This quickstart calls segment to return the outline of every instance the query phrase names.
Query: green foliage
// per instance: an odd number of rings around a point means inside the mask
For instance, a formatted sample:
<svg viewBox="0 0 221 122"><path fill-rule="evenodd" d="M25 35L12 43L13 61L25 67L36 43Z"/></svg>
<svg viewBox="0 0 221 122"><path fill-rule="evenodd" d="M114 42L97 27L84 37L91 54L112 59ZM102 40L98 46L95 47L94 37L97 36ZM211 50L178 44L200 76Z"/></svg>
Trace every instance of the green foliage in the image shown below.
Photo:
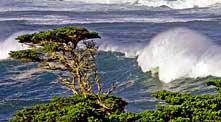
<svg viewBox="0 0 221 122"><path fill-rule="evenodd" d="M55 43L50 43L52 44L48 43L50 44L45 44L42 49L44 52L48 52L58 50L58 45Z"/></svg>
<svg viewBox="0 0 221 122"><path fill-rule="evenodd" d="M46 56L45 53L56 52L62 52L73 51L76 47L79 41L96 38L100 38L100 37L97 32L90 32L85 28L76 27L72 26L67 26L69 27L64 27L58 28L51 30L33 33L34 34L28 34L22 35L17 37L16 40L19 40L20 43L23 43L30 46L33 50L27 50L13 51L10 53L9 54L12 58L24 60L22 59L28 59L31 61L40 61L35 59L39 59L39 56L44 57ZM34 53L34 49L36 51L39 53Z"/></svg>
<svg viewBox="0 0 221 122"><path fill-rule="evenodd" d="M214 95L199 95L195 96L188 94L184 94L166 91L161 91L152 95L156 97L157 98L159 98L170 104L174 105L172 106L158 106L155 112L159 112L158 113L164 121L195 121L221 121L221 113L220 115L221 109L221 96L220 94Z"/></svg>
<svg viewBox="0 0 221 122"><path fill-rule="evenodd" d="M9 121L16 122L28 122L32 121L51 122L84 122L91 121L103 122L108 120L108 113L104 113L101 109L103 109L96 101L98 96L96 95L91 95L85 96L81 95L78 95L69 97L64 98L60 97L53 98L49 104L43 105L45 104L39 105L37 105L30 108L27 108L17 111L14 118ZM121 99L111 96L107 96L102 94L101 93L100 98L104 100L106 104L111 104L112 108L111 113L117 114L118 113L122 112L122 109L127 103Z"/></svg>
<svg viewBox="0 0 221 122"><path fill-rule="evenodd" d="M68 42L73 42L71 43L77 44L79 41L89 39L96 38L100 38L98 34L99 33L93 32L89 32L87 29L83 28L76 27L72 26L68 26L68 27L57 28L55 29L43 32L38 32L31 34L27 34L20 36L19 36L15 39L19 40L20 43L29 43L38 44L44 41L60 42L68 44Z"/></svg>
<svg viewBox="0 0 221 122"><path fill-rule="evenodd" d="M42 121L47 122L58 121L75 122L79 121L86 122L197 122L206 121L221 122L221 94L211 95L198 95L194 96L189 94L185 94L167 91L163 90L153 94L153 96L164 101L171 105L167 105L161 106L162 105L157 105L155 110L146 110L140 113L126 112L125 113L124 108L127 103L118 98L101 94L100 97L105 104L112 108L107 112L103 111L104 108L100 106L97 101L97 95L90 95L86 96L82 95L79 95L72 97L63 98L59 97L53 98L49 104L45 105L37 105L31 108L27 108L16 112L15 117L10 121L16 122L25 121L23 122L34 121Z"/></svg>
<svg viewBox="0 0 221 122"><path fill-rule="evenodd" d="M69 88L74 94L89 94L93 93L91 86L92 82L96 82L98 91L99 94L101 92L101 88L99 78L100 80L95 64L95 57L97 48L94 41L87 39L100 38L97 32L90 32L85 28L70 26L68 27L63 27L50 30L42 32L38 32L31 34L27 34L19 36L16 39L21 43L28 45L32 49L13 51L9 54L12 58L24 61L32 61L39 62L39 67L48 70L62 72L59 76L57 72L57 75L62 84ZM82 41L81 46L77 45L79 41Z"/></svg>
<svg viewBox="0 0 221 122"><path fill-rule="evenodd" d="M19 59L23 61L40 61L40 55L36 50L32 49L28 49L26 50L14 51L10 51L9 55L13 58L15 59Z"/></svg>
<svg viewBox="0 0 221 122"><path fill-rule="evenodd" d="M115 122L133 122L142 117L137 113L127 112L123 112L119 114L117 114L115 113L110 115L109 117L108 115L108 121Z"/></svg>
<svg viewBox="0 0 221 122"><path fill-rule="evenodd" d="M173 92L169 92L165 90L163 90L161 91L153 94L151 95L157 98L165 101L166 102L171 104L172 105L180 105L184 102L190 99L190 95L188 94L181 94ZM174 99L171 99L172 98Z"/></svg>
<svg viewBox="0 0 221 122"><path fill-rule="evenodd" d="M215 80L211 80L207 81L207 85L210 86L211 85L215 86L219 88L221 88L221 80L219 79L213 79Z"/></svg>

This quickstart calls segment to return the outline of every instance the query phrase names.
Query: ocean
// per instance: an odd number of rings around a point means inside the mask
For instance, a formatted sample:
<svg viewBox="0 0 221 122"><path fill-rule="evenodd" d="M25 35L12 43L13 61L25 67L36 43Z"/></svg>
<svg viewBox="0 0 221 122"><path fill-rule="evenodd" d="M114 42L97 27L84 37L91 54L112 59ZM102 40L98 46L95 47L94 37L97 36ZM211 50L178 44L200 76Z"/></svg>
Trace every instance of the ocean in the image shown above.
<svg viewBox="0 0 221 122"><path fill-rule="evenodd" d="M15 39L18 35L51 29L70 25L84 27L92 31L98 32L102 38L95 41L99 47L96 63L98 67L104 89L108 88L114 82L118 84L118 88L112 94L122 98L128 102L127 111L138 112L148 109L154 109L156 104L165 104L162 102L152 97L151 94L163 89L178 92L182 92L194 94L216 94L215 87L207 87L205 83L209 79L217 78L221 77L221 34L221 0L1 0L0 3L0 122L11 118L14 112L19 109L40 103L48 103L52 96L66 96L71 95L71 92L57 81L55 76L52 72L48 72L38 68L36 63L24 63L9 58L8 53L13 50L19 50L27 47L18 43ZM149 71L157 70L159 77L154 77Z"/></svg>

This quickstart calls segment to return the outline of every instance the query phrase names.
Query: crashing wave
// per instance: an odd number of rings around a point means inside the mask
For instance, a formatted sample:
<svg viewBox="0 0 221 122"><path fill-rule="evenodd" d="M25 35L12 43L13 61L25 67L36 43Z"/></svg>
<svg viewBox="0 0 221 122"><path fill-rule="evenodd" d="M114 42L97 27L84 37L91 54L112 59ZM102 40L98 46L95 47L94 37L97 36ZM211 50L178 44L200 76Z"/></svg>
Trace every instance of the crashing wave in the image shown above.
<svg viewBox="0 0 221 122"><path fill-rule="evenodd" d="M221 53L220 55L221 48L217 45L209 38L195 31L185 28L175 28L170 30L169 30L160 34L153 38L149 44L145 47L139 55L137 60L139 65L144 72L151 71L154 69L158 69L158 76L161 81L168 83L174 80L186 77L196 78L199 77L205 77L210 75L220 77L221 75Z"/></svg>
<svg viewBox="0 0 221 122"><path fill-rule="evenodd" d="M184 9L198 7L209 7L213 5L221 3L221 0L77 0L77 1L89 3L109 4L133 4L145 6L153 7L157 7L166 6L175 9ZM68 1L74 1L72 0L65 0Z"/></svg>
<svg viewBox="0 0 221 122"><path fill-rule="evenodd" d="M125 54L126 57L134 58L137 57L137 61L143 72L151 72L154 77L158 77L162 82L168 83L175 80L185 78L192 78L205 77L210 76L221 77L221 47L214 43L214 41L207 37L208 36L203 35L198 32L182 27L174 28L165 32L163 32L154 37L148 44L140 43L130 43L130 44L118 42L111 41L105 42L102 41L98 43L99 45L99 50L106 51L120 52Z"/></svg>
<svg viewBox="0 0 221 122"><path fill-rule="evenodd" d="M12 35L2 42L0 40L0 59L5 59L9 57L8 53L11 51L21 50L24 49L29 48L25 45L23 45L19 43L19 42L15 40L16 37L23 34L27 33L29 32L20 32L16 33L12 34Z"/></svg>

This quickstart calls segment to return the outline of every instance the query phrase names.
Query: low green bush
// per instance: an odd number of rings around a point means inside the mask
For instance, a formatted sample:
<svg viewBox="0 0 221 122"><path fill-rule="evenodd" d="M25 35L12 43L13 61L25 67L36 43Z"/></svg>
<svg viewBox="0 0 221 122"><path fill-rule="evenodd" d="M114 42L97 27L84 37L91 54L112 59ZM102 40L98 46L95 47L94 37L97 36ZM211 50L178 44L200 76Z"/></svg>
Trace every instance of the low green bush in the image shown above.
<svg viewBox="0 0 221 122"><path fill-rule="evenodd" d="M153 94L153 96L159 99L163 100L170 105L162 106L158 105L155 110L148 110L139 113L127 112L124 111L124 107L128 104L126 102L119 98L111 96L101 95L100 97L104 103L110 107L111 109L108 114L101 110L104 109L96 102L97 98L97 95L90 95L86 96L82 95L78 95L64 98L60 97L54 97L49 104L43 104L34 106L30 108L27 108L17 111L13 118L9 121L16 122L33 122L31 121L42 122L108 122L106 121L115 122L155 122L153 121L162 122L183 122L214 121L221 122L221 94L213 95L199 95L195 96L188 94L184 94L166 91L164 90Z"/></svg>
<svg viewBox="0 0 221 122"><path fill-rule="evenodd" d="M163 106L157 105L155 110L146 110L142 112L138 113L130 112L125 112L124 107L128 104L120 98L109 96L103 95L105 94L100 95L100 99L107 105L111 108L108 112L104 112L102 107L96 102L98 95L89 95L85 96L83 95L79 95L67 97L54 97L49 104L44 104L36 105L30 108L26 108L19 110L15 113L15 117L10 120L12 122L199 122L206 121L221 122L221 94L211 95L198 95L194 96L189 94L184 94L173 92L163 90L153 94L153 96L164 101L170 105ZM212 84L218 87L219 82L211 83L211 81L208 81L210 86Z"/></svg>
<svg viewBox="0 0 221 122"><path fill-rule="evenodd" d="M55 97L51 100L49 104L44 104L36 105L30 108L25 108L16 112L13 119L9 120L12 122L30 122L34 121L39 122L39 121L44 122L80 122L95 121L99 122L104 121L106 121L110 118L106 117L110 115L101 110L104 109L96 102L97 98L97 95L90 95L86 96L82 95L75 95L77 96L72 96L64 98L60 97ZM101 95L100 96L100 97L104 102L107 105L111 105L111 110L108 111L112 114L119 114L123 112L124 108L127 104L126 102L119 98L111 96Z"/></svg>

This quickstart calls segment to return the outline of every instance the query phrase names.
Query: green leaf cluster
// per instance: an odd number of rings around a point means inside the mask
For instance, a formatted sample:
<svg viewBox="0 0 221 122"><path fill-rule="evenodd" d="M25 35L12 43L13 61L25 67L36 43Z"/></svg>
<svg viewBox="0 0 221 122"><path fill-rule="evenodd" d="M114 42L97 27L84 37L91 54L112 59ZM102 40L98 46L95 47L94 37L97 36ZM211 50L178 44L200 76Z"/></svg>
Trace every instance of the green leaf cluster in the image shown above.
<svg viewBox="0 0 221 122"><path fill-rule="evenodd" d="M19 59L23 61L40 61L40 55L36 50L32 49L28 49L26 50L14 51L10 51L9 55L13 58L15 59Z"/></svg>
<svg viewBox="0 0 221 122"><path fill-rule="evenodd" d="M9 54L12 58L16 59L20 59L23 61L40 61L37 59L44 57L42 58L48 57L47 53L54 52L65 52L69 51L70 52L74 50L77 46L78 42L84 40L96 38L100 38L100 37L97 32L90 32L85 28L77 27L73 26L69 26L67 27L63 27L50 30L46 31L38 32L30 34L25 34L17 37L16 40L18 40L20 44L21 43L28 45L31 49L15 51L11 51Z"/></svg>
<svg viewBox="0 0 221 122"><path fill-rule="evenodd" d="M214 80L209 80L207 81L207 85L209 86L213 85L211 86L216 86L216 88L221 94L221 80L219 79L212 79Z"/></svg>
<svg viewBox="0 0 221 122"><path fill-rule="evenodd" d="M221 121L221 94L211 95L200 95L192 96L194 95L172 92L163 90L153 94L153 96L164 101L170 105L157 105L155 110L146 110L142 112L138 113L132 112L125 112L124 108L127 103L121 99L112 96L100 95L100 97L105 104L111 106L111 113L106 113L101 109L103 109L96 101L98 96L94 95L89 95L85 97L84 95L78 95L71 97L63 98L59 97L53 98L49 104L43 105L37 105L30 108L27 108L17 111L14 118L9 121L15 122L42 121L52 122L56 121L77 122L81 121L82 122L192 122L213 121L217 122Z"/></svg>
<svg viewBox="0 0 221 122"><path fill-rule="evenodd" d="M73 26L67 26L69 27L64 27L58 28L51 30L46 31L38 32L32 34L28 34L22 35L17 37L16 40L19 40L20 43L29 43L38 44L42 42L42 41L46 41L57 42L66 43L71 42L77 44L79 41L89 39L96 38L100 38L100 36L95 32L89 32L86 28L82 28Z"/></svg>
<svg viewBox="0 0 221 122"><path fill-rule="evenodd" d="M108 113L101 110L104 108L100 106L97 102L97 95L90 95L86 96L82 95L77 95L72 97L68 97L64 98L60 97L53 98L49 104L43 105L37 105L30 108L27 108L17 111L14 118L10 120L13 122L27 122L31 121L50 122L57 122L61 121L70 122L128 122L200 122L204 121L221 122L221 94L211 95L194 95L182 93L178 93L163 90L153 94L153 96L166 102L168 105L157 105L155 110L146 110L142 112L137 113L133 112L125 112L124 108L127 104L126 102L119 98L102 94L101 93L100 97L105 104L110 106L112 112ZM218 82L214 82L210 81L210 84L215 84Z"/></svg>
<svg viewBox="0 0 221 122"><path fill-rule="evenodd" d="M161 118L165 121L178 120L183 119L191 121L211 121L209 120L217 121L221 121L221 96L220 94L214 95L199 95L195 96L188 94L184 94L166 91L161 91L152 95L156 97L157 98L163 100L167 103L171 105L167 106L157 106L157 109L153 112L156 113L156 111L158 115L162 115L158 118L160 119Z"/></svg>
<svg viewBox="0 0 221 122"><path fill-rule="evenodd" d="M103 109L96 101L98 96L96 95L90 95L86 96L82 95L75 95L77 96L72 96L64 98L60 97L57 97L53 98L49 104L42 104L31 107L32 108L27 108L17 111L14 118L9 121L14 122L29 122L34 121L39 122L88 122L86 121L95 122L101 122L108 121L108 113L104 113L101 109ZM124 108L124 106L128 104L127 103L121 99L116 97L111 96L107 96L101 93L100 97L107 105L111 105L111 113L117 114L122 112Z"/></svg>
<svg viewBox="0 0 221 122"><path fill-rule="evenodd" d="M48 44L44 44L43 48L41 49L45 52L49 52L58 50L59 46L58 48L58 44L54 43L50 43Z"/></svg>

